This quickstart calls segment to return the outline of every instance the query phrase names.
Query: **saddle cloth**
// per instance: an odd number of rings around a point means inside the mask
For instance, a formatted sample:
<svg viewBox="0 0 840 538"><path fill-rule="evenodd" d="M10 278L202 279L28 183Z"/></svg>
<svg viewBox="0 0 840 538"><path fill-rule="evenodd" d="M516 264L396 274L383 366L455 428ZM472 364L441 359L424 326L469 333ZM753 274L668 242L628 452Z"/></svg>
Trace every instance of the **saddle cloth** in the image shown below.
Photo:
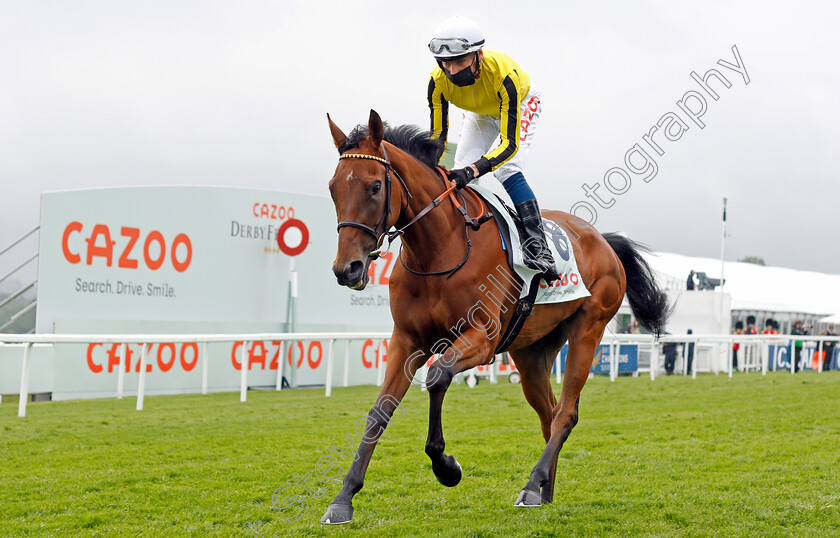
<svg viewBox="0 0 840 538"><path fill-rule="evenodd" d="M546 241L559 272L560 278L552 282L540 281L534 304L544 304L566 302L590 296L580 276L571 242L566 233L558 224L544 218L543 223L546 234ZM523 283L530 283L538 271L531 269L524 265L521 243L513 212L496 194L484 187L473 183L468 186L479 194L490 207L499 228L503 247L507 252L509 261L514 271ZM525 298L529 293L528 284L523 284L520 291L520 298Z"/></svg>

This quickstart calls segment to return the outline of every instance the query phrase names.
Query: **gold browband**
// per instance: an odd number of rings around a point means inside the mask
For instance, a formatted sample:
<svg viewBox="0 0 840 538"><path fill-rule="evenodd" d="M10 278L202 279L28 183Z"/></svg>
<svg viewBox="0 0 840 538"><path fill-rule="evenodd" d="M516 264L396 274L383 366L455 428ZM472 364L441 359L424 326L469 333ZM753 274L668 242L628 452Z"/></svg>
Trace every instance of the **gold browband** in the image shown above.
<svg viewBox="0 0 840 538"><path fill-rule="evenodd" d="M386 165L386 166L390 166L390 163L385 159L376 156L364 154L345 154L340 156L340 159L352 158L367 159L374 160L382 163Z"/></svg>

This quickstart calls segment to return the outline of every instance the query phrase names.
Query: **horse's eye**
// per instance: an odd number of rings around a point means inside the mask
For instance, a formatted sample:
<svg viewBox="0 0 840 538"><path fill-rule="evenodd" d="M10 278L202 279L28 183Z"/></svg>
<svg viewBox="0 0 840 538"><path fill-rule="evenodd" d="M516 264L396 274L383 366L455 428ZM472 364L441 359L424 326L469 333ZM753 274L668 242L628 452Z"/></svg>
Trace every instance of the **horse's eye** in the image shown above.
<svg viewBox="0 0 840 538"><path fill-rule="evenodd" d="M375 195L381 190L381 183L379 182L377 182L372 185L372 194Z"/></svg>

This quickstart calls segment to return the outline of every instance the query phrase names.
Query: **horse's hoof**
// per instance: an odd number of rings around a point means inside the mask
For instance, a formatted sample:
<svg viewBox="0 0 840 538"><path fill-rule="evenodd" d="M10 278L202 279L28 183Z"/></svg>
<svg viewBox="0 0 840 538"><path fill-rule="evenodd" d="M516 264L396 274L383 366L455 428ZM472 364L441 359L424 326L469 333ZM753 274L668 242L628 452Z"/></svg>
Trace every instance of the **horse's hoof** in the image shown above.
<svg viewBox="0 0 840 538"><path fill-rule="evenodd" d="M459 484L462 478L462 467L453 456L444 456L439 466L433 465L433 471L436 477L441 484L447 487L453 487Z"/></svg>
<svg viewBox="0 0 840 538"><path fill-rule="evenodd" d="M514 504L515 507L537 507L541 506L542 502L541 496L539 492L532 491L527 489L523 489L520 493L517 499Z"/></svg>
<svg viewBox="0 0 840 538"><path fill-rule="evenodd" d="M353 509L352 504L343 504L332 503L328 507L324 515L321 519L321 523L333 525L348 523L352 521Z"/></svg>

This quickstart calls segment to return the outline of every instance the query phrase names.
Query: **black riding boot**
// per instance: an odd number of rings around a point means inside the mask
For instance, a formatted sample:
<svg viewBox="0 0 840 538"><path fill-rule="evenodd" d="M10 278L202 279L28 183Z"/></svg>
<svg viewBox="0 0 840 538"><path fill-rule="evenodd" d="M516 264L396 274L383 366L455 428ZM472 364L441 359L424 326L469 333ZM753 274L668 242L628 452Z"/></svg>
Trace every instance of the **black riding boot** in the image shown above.
<svg viewBox="0 0 840 538"><path fill-rule="evenodd" d="M520 230L520 237L523 244L524 263L528 267L535 270L541 271L543 278L547 281L552 281L558 279L558 272L545 239L544 230L539 208L536 199L532 199L515 204L515 208L522 222L522 226Z"/></svg>

